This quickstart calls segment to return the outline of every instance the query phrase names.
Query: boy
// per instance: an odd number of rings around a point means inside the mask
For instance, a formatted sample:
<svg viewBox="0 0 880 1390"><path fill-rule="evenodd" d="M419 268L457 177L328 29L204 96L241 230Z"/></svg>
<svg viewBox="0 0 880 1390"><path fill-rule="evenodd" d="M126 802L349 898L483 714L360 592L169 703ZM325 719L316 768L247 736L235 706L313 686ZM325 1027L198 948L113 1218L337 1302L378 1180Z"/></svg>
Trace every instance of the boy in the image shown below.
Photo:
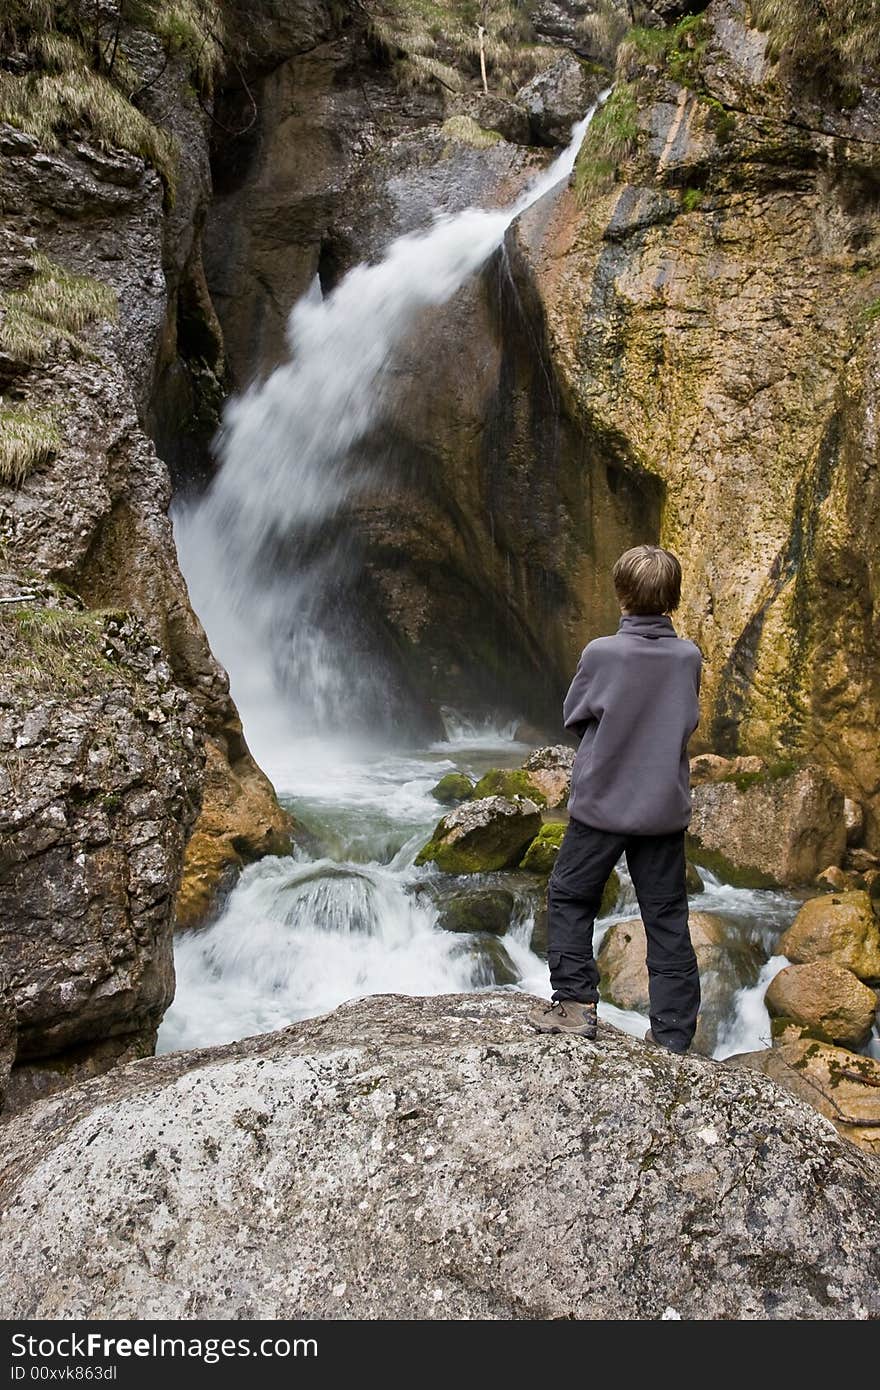
<svg viewBox="0 0 880 1390"><path fill-rule="evenodd" d="M699 975L689 933L684 834L691 812L687 743L698 723L701 656L698 646L677 636L669 616L680 602L681 568L676 556L658 546L640 545L623 553L611 572L622 615L616 635L595 639L586 646L563 705L564 725L582 738L573 765L568 824L548 886L548 950L553 1002L532 1012L528 1019L540 1031L596 1037L599 978L592 947L593 928L605 882L624 851L646 930L651 1024L646 1040L683 1054L693 1038L700 1001Z"/></svg>

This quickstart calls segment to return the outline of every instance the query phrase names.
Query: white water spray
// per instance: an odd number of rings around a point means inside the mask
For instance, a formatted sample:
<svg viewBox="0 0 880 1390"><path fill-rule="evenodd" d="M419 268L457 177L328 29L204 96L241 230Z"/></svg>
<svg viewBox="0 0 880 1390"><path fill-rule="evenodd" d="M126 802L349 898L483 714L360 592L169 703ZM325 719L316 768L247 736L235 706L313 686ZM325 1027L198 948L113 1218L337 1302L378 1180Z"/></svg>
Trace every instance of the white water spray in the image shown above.
<svg viewBox="0 0 880 1390"><path fill-rule="evenodd" d="M569 176L596 105L573 129L570 144L511 206L497 210L467 209L456 214L437 214L430 228L395 239L379 263L356 266L325 300L313 291L294 307L287 326L290 359L228 407L219 441L220 469L206 497L193 510L175 518L178 547L195 606L207 628L215 652L229 671L233 691L259 760L272 776L275 751L286 727L336 729L350 726L354 688L359 687L361 706L382 701L383 675L324 630L320 609L326 597L329 566L345 564L345 556L331 554L315 564L297 563L326 522L372 478L352 451L381 416L392 374L386 368L423 308L444 303L497 250L514 219Z"/></svg>

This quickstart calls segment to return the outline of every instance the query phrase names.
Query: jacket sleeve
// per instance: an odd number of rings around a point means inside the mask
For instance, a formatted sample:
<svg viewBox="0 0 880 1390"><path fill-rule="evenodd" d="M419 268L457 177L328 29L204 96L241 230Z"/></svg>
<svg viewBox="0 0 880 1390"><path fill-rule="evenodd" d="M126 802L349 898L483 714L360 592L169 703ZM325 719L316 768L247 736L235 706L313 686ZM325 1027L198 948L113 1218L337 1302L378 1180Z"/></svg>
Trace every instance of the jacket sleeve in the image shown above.
<svg viewBox="0 0 880 1390"><path fill-rule="evenodd" d="M565 728L574 732L578 737L582 737L587 726L596 716L591 704L591 682L594 669L594 660L588 645L583 651L575 674L563 703L563 724Z"/></svg>

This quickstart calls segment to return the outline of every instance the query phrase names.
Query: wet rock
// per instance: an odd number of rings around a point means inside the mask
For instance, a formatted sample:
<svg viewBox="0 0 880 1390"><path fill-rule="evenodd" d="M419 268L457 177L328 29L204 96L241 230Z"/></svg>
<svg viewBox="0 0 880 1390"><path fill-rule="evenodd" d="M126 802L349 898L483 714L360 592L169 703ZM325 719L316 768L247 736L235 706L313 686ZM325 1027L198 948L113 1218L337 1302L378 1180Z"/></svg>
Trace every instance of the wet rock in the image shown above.
<svg viewBox="0 0 880 1390"><path fill-rule="evenodd" d="M844 849L843 797L837 787L817 768L805 768L795 772L747 774L737 778L697 784L693 789L693 812L689 829L691 856L727 880L742 886L797 886L813 882L818 872L829 864L840 862Z"/></svg>
<svg viewBox="0 0 880 1390"><path fill-rule="evenodd" d="M526 797L542 808L546 803L546 795L532 775L523 769L490 769L474 786L471 795L474 800L495 796L510 798Z"/></svg>
<svg viewBox="0 0 880 1390"><path fill-rule="evenodd" d="M702 878L695 865L688 860L686 864L686 887L688 896L696 896L703 892L705 886Z"/></svg>
<svg viewBox="0 0 880 1390"><path fill-rule="evenodd" d="M523 763L523 770L528 773L530 781L546 798L546 803L549 810L566 807L570 792L572 770L576 752L568 745L558 744L552 746L536 748Z"/></svg>
<svg viewBox="0 0 880 1390"><path fill-rule="evenodd" d="M568 143L573 125L582 119L605 82L604 75L599 75L571 54L564 54L517 92L516 101L527 113L533 135L537 142L548 145L564 145Z"/></svg>
<svg viewBox="0 0 880 1390"><path fill-rule="evenodd" d="M234 1045L140 1062L40 1103L0 1128L0 1199L5 1233L0 1259L5 1311L11 1319L176 1317L273 1318L514 1318L850 1319L880 1315L880 1181L874 1161L843 1142L815 1112L757 1073L664 1054L605 1026L597 1043L534 1034L524 1020L536 1000L510 992L420 999L381 996L348 1004L333 1014ZM548 1096L561 1120L548 1124Z"/></svg>
<svg viewBox="0 0 880 1390"><path fill-rule="evenodd" d="M202 810L187 845L182 878L176 901L176 926L181 929L194 928L204 924L219 907L246 864L268 855L289 853L296 828L292 817L279 806L270 782L248 756L233 768L214 745L209 745L205 772Z"/></svg>
<svg viewBox="0 0 880 1390"><path fill-rule="evenodd" d="M431 790L430 795L442 804L453 804L470 797L473 791L474 784L470 778L462 773L454 771L444 775Z"/></svg>
<svg viewBox="0 0 880 1390"><path fill-rule="evenodd" d="M515 909L515 898L513 893L503 889L480 889L472 891L457 893L443 900L438 912L438 925L448 931L469 933L487 932L502 936L510 925Z"/></svg>
<svg viewBox="0 0 880 1390"><path fill-rule="evenodd" d="M519 797L513 800L499 795L466 802L446 815L437 825L431 839L417 853L415 864L434 862L440 870L454 874L480 872L514 866L518 863L525 849L540 829L541 813L534 801Z"/></svg>
<svg viewBox="0 0 880 1390"><path fill-rule="evenodd" d="M493 935L478 934L461 944L458 953L467 957L473 966L472 981L475 988L503 987L516 984L519 979L519 974L502 942Z"/></svg>
<svg viewBox="0 0 880 1390"><path fill-rule="evenodd" d="M844 821L846 829L846 843L848 847L859 847L862 843L865 830L865 820L864 807L858 802L848 797L844 797Z"/></svg>
<svg viewBox="0 0 880 1390"><path fill-rule="evenodd" d="M827 959L787 967L774 977L766 993L765 1002L769 1013L776 1018L789 1020L811 1031L813 1035L848 1048L857 1048L866 1042L871 1032L877 1009L877 998L873 990L864 985L853 972Z"/></svg>
<svg viewBox="0 0 880 1390"><path fill-rule="evenodd" d="M8 1077L15 1057L17 1046L17 1024L15 1000L8 980L4 972L0 969L0 1111L4 1110Z"/></svg>
<svg viewBox="0 0 880 1390"><path fill-rule="evenodd" d="M880 1154L880 1065L877 1061L815 1040L797 1039L764 1051L741 1055L728 1059L728 1065L745 1067L763 1074L829 1119L843 1139L874 1154Z"/></svg>
<svg viewBox="0 0 880 1390"><path fill-rule="evenodd" d="M542 825L538 834L528 847L519 867L526 871L547 876L552 871L566 828L563 822L549 822Z"/></svg>
<svg viewBox="0 0 880 1390"><path fill-rule="evenodd" d="M778 952L798 964L827 959L850 970L861 980L880 980L880 926L868 894L862 890L812 898L806 902L778 943Z"/></svg>
<svg viewBox="0 0 880 1390"><path fill-rule="evenodd" d="M849 885L849 877L843 869L836 865L829 865L816 876L816 885L825 890L841 892L846 891Z"/></svg>
<svg viewBox="0 0 880 1390"><path fill-rule="evenodd" d="M689 920L691 938L699 966L702 998L698 1031L694 1044L695 1050L710 1055L717 1041L719 1027L728 1011L733 994L745 985L755 983L762 959L757 949L736 939L723 919L711 913L691 912ZM649 985L646 961L646 938L642 920L638 917L612 925L606 933L597 957L601 980L600 989L604 998L621 1008L649 1014Z"/></svg>

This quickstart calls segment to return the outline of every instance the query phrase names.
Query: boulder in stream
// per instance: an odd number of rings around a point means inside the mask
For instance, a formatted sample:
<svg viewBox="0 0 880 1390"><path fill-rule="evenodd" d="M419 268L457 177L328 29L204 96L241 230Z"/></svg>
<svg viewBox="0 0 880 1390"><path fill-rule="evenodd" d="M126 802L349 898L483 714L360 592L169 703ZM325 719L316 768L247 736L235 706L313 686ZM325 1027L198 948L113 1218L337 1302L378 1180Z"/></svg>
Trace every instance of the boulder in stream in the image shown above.
<svg viewBox="0 0 880 1390"><path fill-rule="evenodd" d="M765 998L767 1010L779 1022L789 1020L825 1040L850 1048L862 1046L869 1038L877 1009L877 996L852 971L826 958L789 966L776 975L769 985Z"/></svg>
<svg viewBox="0 0 880 1390"><path fill-rule="evenodd" d="M454 874L483 872L514 866L518 863L526 847L538 832L541 825L541 813L534 801L523 797L511 798L495 795L463 803L439 821L430 840L419 851L415 860L416 865L432 862L445 872Z"/></svg>
<svg viewBox="0 0 880 1390"><path fill-rule="evenodd" d="M880 1062L816 1040L795 1039L762 1051L740 1055L728 1059L727 1065L746 1067L762 1073L824 1115L844 1139L872 1153L880 1155Z"/></svg>
<svg viewBox="0 0 880 1390"><path fill-rule="evenodd" d="M474 784L466 774L456 771L451 771L443 776L430 791L430 795L441 804L451 805L466 799L472 795Z"/></svg>
<svg viewBox="0 0 880 1390"><path fill-rule="evenodd" d="M821 896L807 900L778 944L778 951L797 964L829 959L853 972L861 980L880 980L880 926L868 894L862 890Z"/></svg>
<svg viewBox="0 0 880 1390"><path fill-rule="evenodd" d="M545 797L548 809L566 807L570 793L572 769L575 757L575 751L568 745L559 744L535 749L523 763L523 769L528 775L531 782Z"/></svg>
<svg viewBox="0 0 880 1390"><path fill-rule="evenodd" d="M762 959L757 948L732 938L729 926L723 919L711 913L691 912L689 920L691 938L699 966L702 1000L697 1032L693 1046L699 1052L710 1056L717 1041L719 1027L727 1013L734 993L744 985L755 983ZM649 985L646 961L646 937L642 918L636 917L612 925L607 931L597 957L601 980L600 988L604 998L621 1008L649 1014Z"/></svg>
<svg viewBox="0 0 880 1390"><path fill-rule="evenodd" d="M730 778L699 783L693 787L693 812L689 829L690 857L718 873L725 880L743 887L796 886L812 883L820 871L830 864L839 863L844 853L846 836L842 793L819 769L808 767L797 770L781 765L761 772L733 774Z"/></svg>
<svg viewBox="0 0 880 1390"><path fill-rule="evenodd" d="M495 887L455 893L443 900L438 907L438 925L445 930L464 933L485 932L501 935L509 928L516 906L514 893Z"/></svg>
<svg viewBox="0 0 880 1390"><path fill-rule="evenodd" d="M509 798L526 797L542 808L547 804L547 798L537 781L524 768L494 768L486 772L474 786L471 795L474 800L497 796Z"/></svg>
<svg viewBox="0 0 880 1390"><path fill-rule="evenodd" d="M534 138L540 143L547 145L564 145L569 141L573 125L583 118L605 81L571 53L565 53L531 80L517 92L516 101L526 111Z"/></svg>
<svg viewBox="0 0 880 1390"><path fill-rule="evenodd" d="M651 1049L603 1023L597 1042L535 1034L524 1019L537 1000L511 992L419 998L374 996L279 1031L226 1046L136 1062L36 1105L0 1128L0 1197L4 1234L0 1260L5 1315L11 1319L250 1318L441 1319L860 1319L880 1316L880 1174L874 1159L843 1142L823 1118L761 1074Z"/></svg>
<svg viewBox="0 0 880 1390"><path fill-rule="evenodd" d="M528 847L519 867L529 872L549 876L555 862L566 828L564 822L546 822L541 827L537 835Z"/></svg>

